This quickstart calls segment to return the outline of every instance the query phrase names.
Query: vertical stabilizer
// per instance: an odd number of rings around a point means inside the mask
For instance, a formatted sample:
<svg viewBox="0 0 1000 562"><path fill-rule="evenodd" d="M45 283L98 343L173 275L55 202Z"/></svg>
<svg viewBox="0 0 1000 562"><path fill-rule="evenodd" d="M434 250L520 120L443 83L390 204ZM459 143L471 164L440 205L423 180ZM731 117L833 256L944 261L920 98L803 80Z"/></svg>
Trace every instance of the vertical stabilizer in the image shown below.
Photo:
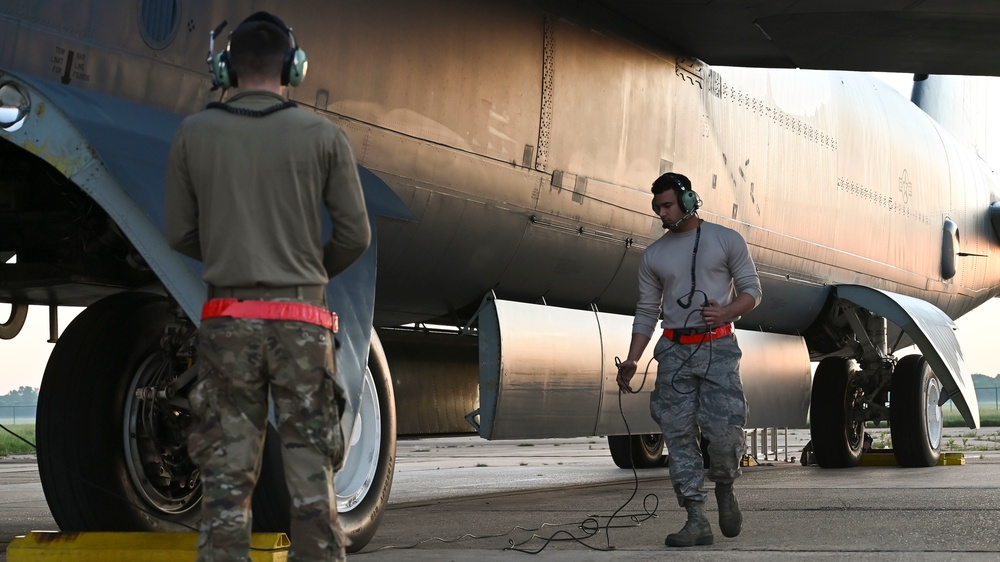
<svg viewBox="0 0 1000 562"><path fill-rule="evenodd" d="M1000 79L989 77L955 76L951 75L915 75L911 100L920 108L960 141L969 146L996 171L1000 171L1000 133L998 129L1000 113L994 101L1000 93Z"/></svg>

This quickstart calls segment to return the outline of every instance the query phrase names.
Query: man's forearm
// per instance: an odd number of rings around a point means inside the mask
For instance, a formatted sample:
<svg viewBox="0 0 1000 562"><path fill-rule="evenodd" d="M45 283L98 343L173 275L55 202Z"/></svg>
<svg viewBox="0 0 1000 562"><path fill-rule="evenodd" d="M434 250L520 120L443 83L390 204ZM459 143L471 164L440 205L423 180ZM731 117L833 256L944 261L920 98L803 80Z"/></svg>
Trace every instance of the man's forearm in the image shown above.
<svg viewBox="0 0 1000 562"><path fill-rule="evenodd" d="M736 318L740 317L753 309L756 305L756 299L751 295L747 293L740 293L730 304L725 307L725 316L728 322Z"/></svg>
<svg viewBox="0 0 1000 562"><path fill-rule="evenodd" d="M647 334L637 332L632 334L628 357L627 359L633 361L638 362L651 339Z"/></svg>

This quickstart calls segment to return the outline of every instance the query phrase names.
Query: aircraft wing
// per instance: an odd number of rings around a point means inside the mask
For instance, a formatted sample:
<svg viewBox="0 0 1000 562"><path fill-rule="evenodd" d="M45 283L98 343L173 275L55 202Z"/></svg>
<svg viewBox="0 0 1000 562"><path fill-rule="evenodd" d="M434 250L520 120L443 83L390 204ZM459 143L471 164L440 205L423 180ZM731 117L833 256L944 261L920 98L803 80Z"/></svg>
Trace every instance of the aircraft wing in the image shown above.
<svg viewBox="0 0 1000 562"><path fill-rule="evenodd" d="M588 2L550 2L555 12L563 11L595 18L617 20L634 37L645 35L644 40L677 53L693 56L712 65L759 67L1000 76L1000 58L995 56L995 34L1000 24L1000 3L984 0L953 2L948 0L902 1L834 0L812 0L805 2L754 0L666 0L655 2L644 0L592 0Z"/></svg>

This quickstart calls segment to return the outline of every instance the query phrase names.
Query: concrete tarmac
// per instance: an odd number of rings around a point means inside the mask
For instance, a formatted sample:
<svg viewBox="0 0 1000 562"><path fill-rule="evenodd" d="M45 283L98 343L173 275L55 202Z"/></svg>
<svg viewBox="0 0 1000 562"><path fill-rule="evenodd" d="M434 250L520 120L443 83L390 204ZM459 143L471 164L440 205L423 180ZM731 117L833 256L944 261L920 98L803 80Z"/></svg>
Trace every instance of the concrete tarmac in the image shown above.
<svg viewBox="0 0 1000 562"><path fill-rule="evenodd" d="M494 442L468 437L400 441L391 503L372 542L349 559L360 561L453 561L546 560L552 561L751 560L1000 560L1000 431L996 428L947 430L944 450L964 452L966 464L907 470L892 466L863 466L841 471L802 466L797 460L809 432L790 431L787 448L780 434L778 451L758 455L761 465L746 467L736 486L745 521L741 536L726 539L718 529L716 505L712 493L706 507L716 536L714 545L679 549L663 546L664 536L681 528L686 516L673 497L666 468L633 472L616 468L608 455L606 440L600 438ZM56 528L43 499L35 463L29 458L0 460L0 550L16 536L30 530Z"/></svg>

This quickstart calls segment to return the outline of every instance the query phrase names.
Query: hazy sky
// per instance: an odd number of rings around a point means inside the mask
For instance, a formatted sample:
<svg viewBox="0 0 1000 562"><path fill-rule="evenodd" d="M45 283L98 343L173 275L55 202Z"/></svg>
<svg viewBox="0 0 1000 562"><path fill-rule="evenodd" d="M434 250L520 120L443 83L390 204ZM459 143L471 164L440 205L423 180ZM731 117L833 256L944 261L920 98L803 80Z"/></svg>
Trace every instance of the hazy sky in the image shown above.
<svg viewBox="0 0 1000 562"><path fill-rule="evenodd" d="M0 370L0 396L21 386L39 387L45 364L53 346L48 343L48 310L43 307L31 307L25 326L20 335L12 340L0 340L0 357L5 365ZM959 329L957 333L970 373L978 373L993 376L1000 374L1000 360L996 354L996 328L1000 314L1000 299L994 299L957 321ZM912 81L911 75L889 75L880 73L879 77L900 91L908 98ZM60 333L81 309L75 308L60 308L59 313ZM0 305L0 321L4 321L9 315L9 305Z"/></svg>
<svg viewBox="0 0 1000 562"><path fill-rule="evenodd" d="M0 372L0 396L22 386L39 387L46 362L54 344L47 343L49 332L48 307L31 306L24 326L20 334L11 340L0 340L0 356L4 365ZM74 307L60 307L59 312L60 334L81 309ZM9 318L10 305L0 303L0 322Z"/></svg>

